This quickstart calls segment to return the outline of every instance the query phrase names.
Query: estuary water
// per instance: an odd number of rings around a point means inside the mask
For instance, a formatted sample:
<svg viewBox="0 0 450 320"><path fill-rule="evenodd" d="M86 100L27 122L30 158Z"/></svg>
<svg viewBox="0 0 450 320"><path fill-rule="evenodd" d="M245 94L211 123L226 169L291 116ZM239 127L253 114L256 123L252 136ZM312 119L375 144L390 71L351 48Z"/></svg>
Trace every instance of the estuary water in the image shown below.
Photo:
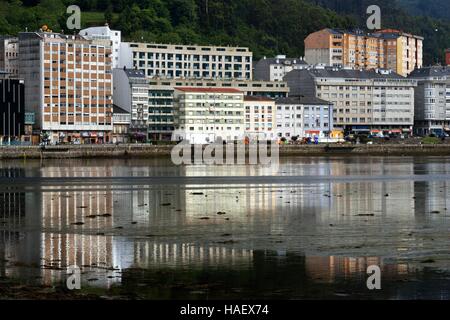
<svg viewBox="0 0 450 320"><path fill-rule="evenodd" d="M347 299L450 299L450 157L362 157L294 157L282 158L277 172L260 166L246 165L222 166L174 166L169 159L102 160L21 160L0 162L0 278L16 280L25 285L65 286L68 266L80 267L82 288L102 295L149 299ZM366 284L367 266L378 265L381 271L381 290L369 290Z"/></svg>

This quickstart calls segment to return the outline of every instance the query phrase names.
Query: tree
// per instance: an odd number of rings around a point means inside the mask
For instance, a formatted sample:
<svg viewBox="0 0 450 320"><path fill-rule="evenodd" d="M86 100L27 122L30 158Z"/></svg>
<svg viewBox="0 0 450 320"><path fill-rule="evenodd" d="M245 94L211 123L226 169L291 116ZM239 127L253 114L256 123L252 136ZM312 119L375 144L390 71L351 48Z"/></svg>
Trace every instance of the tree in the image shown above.
<svg viewBox="0 0 450 320"><path fill-rule="evenodd" d="M112 24L113 20L113 9L112 5L109 5L104 14L105 21L109 24Z"/></svg>

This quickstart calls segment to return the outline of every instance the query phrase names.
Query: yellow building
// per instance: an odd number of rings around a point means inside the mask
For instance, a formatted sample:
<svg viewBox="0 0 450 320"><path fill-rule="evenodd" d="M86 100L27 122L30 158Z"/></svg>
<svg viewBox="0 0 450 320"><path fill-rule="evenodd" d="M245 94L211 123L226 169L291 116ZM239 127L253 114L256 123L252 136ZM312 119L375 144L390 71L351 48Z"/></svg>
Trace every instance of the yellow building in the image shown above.
<svg viewBox="0 0 450 320"><path fill-rule="evenodd" d="M310 64L323 64L333 66L343 66L368 70L380 68L385 69L390 69L401 75L406 76L411 73L414 69L422 67L423 61L423 38L397 30L389 29L377 31L373 33L366 33L360 30L351 31L347 31L332 29L323 29L309 35L305 40L305 60Z"/></svg>

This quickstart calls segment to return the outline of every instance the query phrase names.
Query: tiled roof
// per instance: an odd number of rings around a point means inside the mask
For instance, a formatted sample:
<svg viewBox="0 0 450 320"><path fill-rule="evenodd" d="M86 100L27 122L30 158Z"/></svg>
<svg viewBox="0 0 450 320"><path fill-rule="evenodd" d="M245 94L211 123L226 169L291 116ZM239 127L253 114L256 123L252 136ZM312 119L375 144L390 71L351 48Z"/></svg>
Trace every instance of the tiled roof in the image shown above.
<svg viewBox="0 0 450 320"><path fill-rule="evenodd" d="M267 97L261 96L244 96L244 101L264 101L269 102L274 100L272 99Z"/></svg>

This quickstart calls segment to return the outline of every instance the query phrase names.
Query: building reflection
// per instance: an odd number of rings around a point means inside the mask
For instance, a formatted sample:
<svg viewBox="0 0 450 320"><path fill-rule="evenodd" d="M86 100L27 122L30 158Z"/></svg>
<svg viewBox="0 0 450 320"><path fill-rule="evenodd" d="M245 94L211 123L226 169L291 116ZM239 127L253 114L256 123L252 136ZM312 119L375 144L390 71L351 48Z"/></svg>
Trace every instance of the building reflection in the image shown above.
<svg viewBox="0 0 450 320"><path fill-rule="evenodd" d="M257 269L262 264L272 259L274 254L254 249L255 242L248 241L248 245L187 240L179 235L202 236L206 231L217 230L219 236L227 218L231 229L250 235L294 235L307 230L314 236L323 225L350 222L355 226L363 220L357 214L374 214L382 220L375 220L375 226L381 230L392 220L404 222L405 227L427 219L439 219L429 213L449 208L448 182L408 182L383 180L334 183L304 183L292 185L252 184L250 179L247 185L186 185L172 186L160 185L134 186L118 189L111 185L69 185L62 182L60 186L46 188L44 192L30 192L2 189L0 196L0 221L7 223L0 227L0 276L39 277L43 283L50 284L64 279L66 266L77 265L86 269L110 271L114 268L125 270L133 268L225 267ZM418 164L411 161L341 159L328 161L313 158L285 164L280 168L280 175L315 176L372 175L379 176L448 173L449 167L435 162ZM251 176L264 174L261 168L250 166L219 166L215 167L189 166L171 169L164 165L128 167L125 162L112 166L106 163L74 166L60 166L56 163L38 168L41 176L58 178L71 177L156 176L176 175L187 176ZM364 274L368 265L380 265L393 276L412 273L407 264L386 265L381 258L375 257L303 256L301 252L289 249L295 245L295 239L277 247L285 247L286 253L276 253L281 262L287 256L301 256L300 270L306 277L332 283L339 278L348 278ZM0 173L3 177L24 177L25 168L1 168ZM14 268L7 260L18 261L41 268ZM115 277L100 283L108 285L121 281ZM123 227L123 236L115 229ZM217 212L227 212L223 216Z"/></svg>

